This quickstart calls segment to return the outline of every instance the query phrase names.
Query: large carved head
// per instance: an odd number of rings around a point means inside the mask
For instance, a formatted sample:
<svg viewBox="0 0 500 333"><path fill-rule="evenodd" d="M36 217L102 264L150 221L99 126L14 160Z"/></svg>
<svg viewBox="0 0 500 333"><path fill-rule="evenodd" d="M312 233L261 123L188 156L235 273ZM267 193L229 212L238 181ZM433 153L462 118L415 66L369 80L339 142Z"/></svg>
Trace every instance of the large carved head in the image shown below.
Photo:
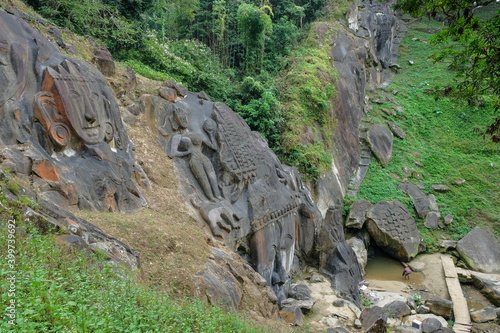
<svg viewBox="0 0 500 333"><path fill-rule="evenodd" d="M282 287L289 280L289 276L293 262L295 248L296 224L296 214L292 213L281 218L256 231L252 236L251 241L252 256L256 264L256 271L261 274L272 287L280 300L286 296Z"/></svg>
<svg viewBox="0 0 500 333"><path fill-rule="evenodd" d="M42 85L42 91L35 96L36 112L36 117L47 131L49 136L59 149L64 148L73 142L76 148L82 144L91 145L112 141L114 129L107 111L109 102L105 98L97 81L89 74L81 73L70 61L66 60L61 64L49 67L45 70Z"/></svg>

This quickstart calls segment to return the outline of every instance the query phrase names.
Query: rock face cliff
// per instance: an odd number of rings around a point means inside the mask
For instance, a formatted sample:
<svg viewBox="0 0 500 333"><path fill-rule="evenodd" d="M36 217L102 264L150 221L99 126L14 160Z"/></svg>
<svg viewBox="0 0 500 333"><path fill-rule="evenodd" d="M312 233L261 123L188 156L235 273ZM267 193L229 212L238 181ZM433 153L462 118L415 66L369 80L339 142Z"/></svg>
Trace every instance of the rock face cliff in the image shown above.
<svg viewBox="0 0 500 333"><path fill-rule="evenodd" d="M402 29L389 7L390 3L363 2L350 6L349 28L330 35L329 41L320 33L320 43L330 43L332 62L338 73L336 106L333 112L338 124L332 139L336 148L332 171L322 175L318 183L319 203L317 207L295 168L281 164L260 134L252 131L242 118L221 102L213 102L204 92L194 93L172 81L164 82L155 95L147 94L129 103L127 110L122 110L123 118L145 117L149 126L143 131L153 131L165 152L164 158L174 159L182 193L208 234L221 246L238 253L250 266L237 261L229 254L212 248L213 259L199 276L209 299L216 301L221 290L223 302L229 307L238 308L242 294L235 286L249 280L263 288L267 303L279 303L288 296L292 277L298 273L303 263L318 265L339 294L359 304L357 287L362 275L354 252L345 240L339 203L335 198L344 196L351 177L360 172L359 126L362 118L366 86L384 85L390 78L390 68L395 62L395 54ZM138 258L132 249L67 212L68 208L106 212L120 211L132 214L146 204L140 191L147 191L150 185L147 176L134 159L133 145L128 136L117 101L103 74L86 62L65 56L51 43L21 19L0 10L0 81L7 83L0 86L0 167L28 180L36 191L36 198L47 203L46 216L58 217L52 222L92 247L103 249L135 267L139 266ZM264 278L260 281L254 271Z"/></svg>
<svg viewBox="0 0 500 333"><path fill-rule="evenodd" d="M391 7L395 0L381 2L377 1L362 1L350 3L345 28L329 34L329 40L325 40L330 26L317 25L319 44L331 44L330 57L338 75L336 86L338 92L331 115L337 123L332 139L335 149L332 153L333 161L332 170L321 175L317 183L318 201L318 207L324 213L337 197L342 198L347 194L350 187L358 187L366 174L371 153L370 149L360 146L364 134L360 130L365 112L365 97L369 89L380 88L385 88L391 81L394 74L393 70L398 67L396 59L400 42L406 32L406 28L400 19L396 17Z"/></svg>

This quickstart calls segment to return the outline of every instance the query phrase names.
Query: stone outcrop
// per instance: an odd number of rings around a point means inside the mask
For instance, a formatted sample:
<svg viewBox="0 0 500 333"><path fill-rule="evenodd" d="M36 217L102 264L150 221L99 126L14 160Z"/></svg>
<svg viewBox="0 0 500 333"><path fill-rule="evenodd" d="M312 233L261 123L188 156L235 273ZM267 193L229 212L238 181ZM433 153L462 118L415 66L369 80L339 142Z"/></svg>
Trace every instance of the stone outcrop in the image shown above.
<svg viewBox="0 0 500 333"><path fill-rule="evenodd" d="M500 307L500 276L492 274L488 274L477 272L471 272L471 277L475 287L493 304L498 307Z"/></svg>
<svg viewBox="0 0 500 333"><path fill-rule="evenodd" d="M94 251L99 251L115 262L126 266L134 270L140 268L140 261L138 253L128 245L108 234L94 225L82 219L44 199L39 197L25 188L19 187L19 193L28 198L38 203L36 210L26 207L23 213L24 221L31 223L42 230L48 230L50 226L54 227L57 232L63 234L56 240L61 244L66 244L81 249L88 249ZM10 191L7 187L3 187L2 190L8 200L15 201L21 200L18 195ZM3 172L0 172L1 179L6 177Z"/></svg>
<svg viewBox="0 0 500 333"><path fill-rule="evenodd" d="M362 328L363 332L378 333L382 333L387 332L387 314L385 309L378 306L373 307L364 309L361 313L360 318L362 324Z"/></svg>
<svg viewBox="0 0 500 333"><path fill-rule="evenodd" d="M452 301L440 298L432 298L425 301L425 305L430 309L431 313L447 318L451 318L452 317L453 309L453 303Z"/></svg>
<svg viewBox="0 0 500 333"><path fill-rule="evenodd" d="M362 229L366 219L365 213L371 205L370 201L364 200L357 200L352 205L348 216L345 223L345 227L348 228Z"/></svg>
<svg viewBox="0 0 500 333"><path fill-rule="evenodd" d="M106 79L97 69L82 61L63 56L56 47L22 20L0 10L0 42L5 52L0 52L0 114L0 145L10 146L3 151L1 168L13 171L22 178L33 175L32 183L39 189L42 196L63 208L70 207L103 211L122 211L131 213L146 204L133 178L148 179L135 162L132 151L133 145L127 135L113 91L106 85Z"/></svg>
<svg viewBox="0 0 500 333"><path fill-rule="evenodd" d="M278 300L270 286L268 286L266 280L251 267L240 258L216 247L212 247L210 258L205 269L196 274L197 289L201 295L206 297L209 303L214 305L221 306L228 311L238 310L243 308L261 317L274 319L278 318Z"/></svg>
<svg viewBox="0 0 500 333"><path fill-rule="evenodd" d="M380 124L374 124L369 130L367 134L367 138L370 145L372 151L383 167L387 167L389 161L392 156L393 144L393 134L384 126Z"/></svg>
<svg viewBox="0 0 500 333"><path fill-rule="evenodd" d="M430 200L419 188L412 184L405 182L399 185L397 188L412 198L415 209L419 217L422 218L426 217L427 213L429 212Z"/></svg>
<svg viewBox="0 0 500 333"><path fill-rule="evenodd" d="M318 241L320 248L320 268L322 273L329 277L332 287L340 297L344 298L360 306L358 285L362 278L362 271L353 250L347 243L344 235L341 211L338 205L329 208L319 232Z"/></svg>
<svg viewBox="0 0 500 333"><path fill-rule="evenodd" d="M394 72L400 42L406 32L406 28L400 19L396 17L391 7L395 0L385 2L371 1L362 1L350 3L347 15L349 33L341 29L330 32L328 41L325 36L329 28L322 24L316 25L319 45L329 44L332 63L338 75L335 85L338 92L335 98L332 116L338 122L332 139L335 150L333 154L333 166L331 171L322 173L317 183L318 201L318 207L324 214L330 205L337 197L341 198L345 196L351 178L363 179L365 170L360 164L362 153L360 146L360 125L363 118L366 89L377 87L384 88L391 82Z"/></svg>
<svg viewBox="0 0 500 333"><path fill-rule="evenodd" d="M391 202L381 201L370 208L367 213L367 228L371 236L379 247L380 247L387 253L397 259L403 261L409 261L417 255L419 250L420 238L418 230L414 219L405 207L398 201Z"/></svg>
<svg viewBox="0 0 500 333"><path fill-rule="evenodd" d="M486 273L500 273L500 245L496 239L490 233L483 229L476 227L457 243L457 250L461 257L472 270L474 270Z"/></svg>

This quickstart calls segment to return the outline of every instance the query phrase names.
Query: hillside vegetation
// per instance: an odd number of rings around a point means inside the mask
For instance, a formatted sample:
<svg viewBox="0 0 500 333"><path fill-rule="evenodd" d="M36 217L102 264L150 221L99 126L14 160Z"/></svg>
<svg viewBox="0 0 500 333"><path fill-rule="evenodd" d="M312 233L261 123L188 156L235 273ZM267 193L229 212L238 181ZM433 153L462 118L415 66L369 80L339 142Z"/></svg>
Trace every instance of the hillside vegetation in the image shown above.
<svg viewBox="0 0 500 333"><path fill-rule="evenodd" d="M383 168L374 160L356 198L348 197L346 204L356 199L365 199L375 203L381 200L398 200L412 208L412 200L397 188L401 180L406 177L403 168L408 167L413 173L409 178L411 183L421 182L425 187L424 194L435 194L442 217L451 213L454 218L453 223L446 228L430 231L423 225L424 221L414 214L421 233L430 251L436 250L440 236L457 240L464 236L472 227L479 226L487 228L496 236L500 237L500 198L499 194L500 182L500 147L476 133L475 128L483 129L495 118L495 110L492 105L470 106L457 103L448 97L434 96L432 89L437 85L445 85L453 79L454 73L447 69L447 63L433 63L428 59L436 48L428 43L434 32L440 30L443 23L424 19L409 26L408 32L402 43L398 60L402 70L395 76L393 83L386 89L392 95L393 89L399 92L392 98L405 109L394 116L389 116L386 111L392 108L393 104L388 101L381 105L376 105L373 111L366 116L376 122L391 121L399 125L407 135L405 139L395 138L393 156L387 168ZM450 187L450 191L443 193L436 193L431 189L431 184L444 184ZM379 99L376 91L372 99ZM410 65L409 60L414 61L414 65Z"/></svg>

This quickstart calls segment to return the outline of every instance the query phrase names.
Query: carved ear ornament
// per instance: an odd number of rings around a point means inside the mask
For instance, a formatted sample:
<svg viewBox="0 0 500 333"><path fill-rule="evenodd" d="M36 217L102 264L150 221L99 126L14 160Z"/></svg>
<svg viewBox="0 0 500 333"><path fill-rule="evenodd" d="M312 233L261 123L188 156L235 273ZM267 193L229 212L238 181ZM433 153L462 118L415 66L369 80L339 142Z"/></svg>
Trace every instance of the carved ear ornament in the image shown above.
<svg viewBox="0 0 500 333"><path fill-rule="evenodd" d="M57 123L52 123L49 130L49 135L50 137L54 142L62 147L64 147L68 145L71 138L71 136L69 128L63 123L55 122Z"/></svg>
<svg viewBox="0 0 500 333"><path fill-rule="evenodd" d="M62 147L67 146L71 138L71 133L67 125L61 122L53 120L62 120L62 115L58 112L54 97L54 96L51 92L41 91L35 95L36 117L42 124L44 128L48 128L48 133L52 141L56 144Z"/></svg>

